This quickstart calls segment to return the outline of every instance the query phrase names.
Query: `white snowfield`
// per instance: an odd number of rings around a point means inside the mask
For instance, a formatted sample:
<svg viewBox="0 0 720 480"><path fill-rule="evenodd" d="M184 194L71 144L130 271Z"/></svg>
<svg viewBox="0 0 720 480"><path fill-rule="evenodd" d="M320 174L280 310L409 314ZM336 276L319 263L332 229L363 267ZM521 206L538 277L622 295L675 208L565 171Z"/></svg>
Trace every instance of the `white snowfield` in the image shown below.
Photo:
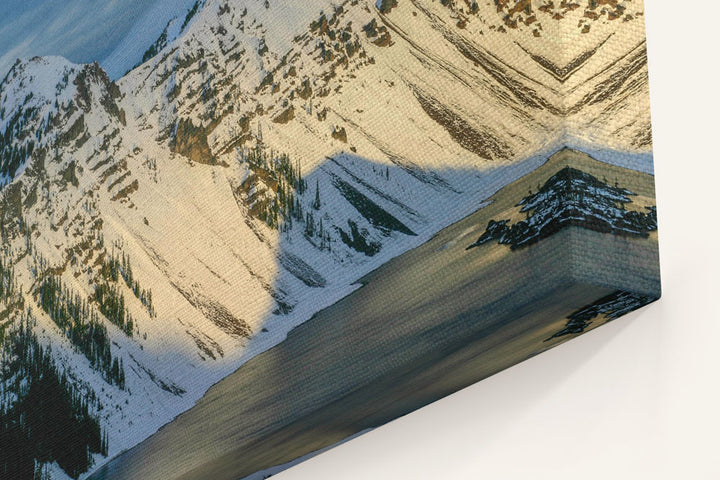
<svg viewBox="0 0 720 480"><path fill-rule="evenodd" d="M531 28L505 28L493 5L482 3L476 12L427 0L403 0L387 14L379 13L374 0L289 2L250 0L206 0L183 29L184 15L169 17L167 44L156 55L115 82L109 78L139 60L155 38L148 39L149 15L104 63L114 74L110 77L99 65L74 65L59 57L35 58L17 63L0 85L0 133L11 139L9 146L33 151L0 178L0 196L15 193L33 248L62 273L63 283L83 297L92 297L104 255L128 255L140 286L152 291L155 318L124 284L125 301L136 322L132 338L107 321L115 355L123 359L127 381L125 391L107 383L72 346L33 298L32 256L25 256L27 238L11 230L2 240L3 255L15 263L16 276L38 321L37 334L52 348L58 362L99 396L104 409L98 413L109 434L109 457L136 444L194 404L208 388L256 354L283 340L289 330L357 288L355 280L477 209L498 189L539 166L563 144L577 145L611 162L651 171L649 104L642 16L626 22L599 18L587 34L575 28L583 10L569 12L562 22L544 16L542 36L536 37ZM258 208L279 202L277 180L245 161L245 155L259 144L273 159L285 154L301 172L308 188L294 194L304 214L290 226L270 227L257 216ZM53 467L53 478L62 478L62 471ZM97 455L96 467L107 460Z"/></svg>

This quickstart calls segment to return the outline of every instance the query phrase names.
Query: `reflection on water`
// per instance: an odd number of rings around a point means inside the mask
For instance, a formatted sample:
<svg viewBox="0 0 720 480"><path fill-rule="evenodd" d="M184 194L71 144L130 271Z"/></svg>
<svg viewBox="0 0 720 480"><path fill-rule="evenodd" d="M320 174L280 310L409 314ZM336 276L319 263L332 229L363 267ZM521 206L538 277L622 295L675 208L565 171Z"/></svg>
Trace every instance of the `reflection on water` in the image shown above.
<svg viewBox="0 0 720 480"><path fill-rule="evenodd" d="M568 317L568 322L564 328L545 340L546 342L559 337L572 334L579 334L584 332L586 328L592 324L592 320L600 316L607 322L638 309L656 300L658 298L625 291L617 291L601 299L576 311Z"/></svg>

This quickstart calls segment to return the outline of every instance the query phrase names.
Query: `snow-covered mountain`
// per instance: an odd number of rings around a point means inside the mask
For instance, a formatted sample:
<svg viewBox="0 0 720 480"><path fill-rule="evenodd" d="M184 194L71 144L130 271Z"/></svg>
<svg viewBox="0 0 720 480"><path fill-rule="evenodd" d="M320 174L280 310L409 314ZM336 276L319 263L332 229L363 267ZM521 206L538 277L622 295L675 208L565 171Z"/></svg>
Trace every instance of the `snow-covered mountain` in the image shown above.
<svg viewBox="0 0 720 480"><path fill-rule="evenodd" d="M203 4L203 0L153 0L149 8L140 16L114 48L99 62L113 79L120 78L130 70L154 56L168 44L178 38L191 23L195 15Z"/></svg>
<svg viewBox="0 0 720 480"><path fill-rule="evenodd" d="M194 403L206 389L255 354L282 340L287 331L356 288L354 280L476 209L501 186L537 167L562 144L647 154L651 147L644 31L637 1L632 15L616 18L604 7L589 17L580 8L542 18L542 28L528 28L533 10L516 9L508 19L505 5L417 0L378 3L370 0L283 2L272 0L205 0L169 17L153 31L141 23L103 63L115 71L112 77L98 64L76 65L56 56L18 61L0 84L0 228L7 295L0 297L0 330L5 338L52 349L53 368L79 383L87 415L98 417L103 432L90 447L91 461L73 461L78 473L139 442ZM35 381L32 373L6 369L0 398L6 407L15 405ZM46 455L38 457L60 479L62 462ZM144 62L114 82L115 74L136 64L147 51ZM20 325L31 325L34 337L25 334ZM581 16L591 28L575 28Z"/></svg>
<svg viewBox="0 0 720 480"><path fill-rule="evenodd" d="M521 248L538 242L567 227L574 226L604 233L647 238L650 232L657 230L656 206L645 207L643 211L637 209L630 198L634 193L627 189L609 185L590 174L568 166L564 168L554 175L536 192L522 199L518 204L519 212L526 214L526 219L512 223L510 219L489 222L487 229L469 249L494 241L508 245L513 249Z"/></svg>

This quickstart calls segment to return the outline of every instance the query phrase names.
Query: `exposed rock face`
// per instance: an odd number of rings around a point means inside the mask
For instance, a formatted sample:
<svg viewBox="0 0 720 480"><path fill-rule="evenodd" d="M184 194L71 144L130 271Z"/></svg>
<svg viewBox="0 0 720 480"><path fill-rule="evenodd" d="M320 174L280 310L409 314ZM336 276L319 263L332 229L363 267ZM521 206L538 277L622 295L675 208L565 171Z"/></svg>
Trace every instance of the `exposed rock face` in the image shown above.
<svg viewBox="0 0 720 480"><path fill-rule="evenodd" d="M494 241L517 249L530 245L550 236L567 226L575 226L603 233L642 237L647 237L649 232L657 230L656 207L647 207L646 211L628 210L632 205L633 192L625 189L611 186L586 173L571 167L565 167L548 180L538 191L522 199L518 204L520 211L527 214L527 219L511 224L510 220L490 221L485 232L469 249Z"/></svg>
<svg viewBox="0 0 720 480"><path fill-rule="evenodd" d="M347 143L347 133L344 127L339 127L341 128L334 128L332 133L332 137L344 143Z"/></svg>
<svg viewBox="0 0 720 480"><path fill-rule="evenodd" d="M376 5L379 11L384 14L387 14L391 12L393 8L397 7L398 3L398 0L378 0Z"/></svg>
<svg viewBox="0 0 720 480"><path fill-rule="evenodd" d="M273 123L283 124L287 124L295 118L295 111L294 106L291 105L275 117L273 119Z"/></svg>
<svg viewBox="0 0 720 480"><path fill-rule="evenodd" d="M564 0L560 1L538 0L493 0L503 21L503 27L514 29L530 27L539 37L544 29L555 28L554 22L564 22L568 24L574 24L583 33L588 33L594 23L605 21L619 21L630 22L643 15L643 5L629 0ZM471 11L476 9L471 7Z"/></svg>
<svg viewBox="0 0 720 480"><path fill-rule="evenodd" d="M438 2L430 0L266 2L208 0L195 2L187 14L171 21L157 40L143 45L131 71L113 82L100 64L76 65L56 56L19 61L0 82L0 262L14 294L0 299L0 332L27 320L43 346L51 345L58 368L84 381L77 387L107 436L95 463L128 448L177 415L239 362L249 343L267 348L323 305L345 294L356 279L468 214L499 172L513 179L537 151L572 141L631 152L649 152L652 142L647 94L647 65L639 2L597 1L571 8L573 2ZM632 193L569 169L520 204L528 219L515 222L497 218L482 238L521 248L568 224L640 237L655 228L654 211L632 206ZM561 38L568 46L560 53L554 47ZM586 34L577 22L593 25ZM593 138L583 136L591 125Z"/></svg>
<svg viewBox="0 0 720 480"><path fill-rule="evenodd" d="M195 126L191 119L181 119L178 123L174 134L169 144L171 151L178 153L198 163L211 165L215 163L214 159L207 140L208 129L200 126Z"/></svg>

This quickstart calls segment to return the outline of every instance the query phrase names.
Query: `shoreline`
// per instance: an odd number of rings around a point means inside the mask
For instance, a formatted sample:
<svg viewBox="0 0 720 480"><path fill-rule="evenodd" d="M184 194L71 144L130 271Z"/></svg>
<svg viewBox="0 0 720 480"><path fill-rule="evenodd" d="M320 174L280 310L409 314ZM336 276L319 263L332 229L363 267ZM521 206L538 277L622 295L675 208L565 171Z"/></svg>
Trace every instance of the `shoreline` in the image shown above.
<svg viewBox="0 0 720 480"><path fill-rule="evenodd" d="M328 315L327 311L334 311L346 304L353 305L353 298L365 296L364 288L359 288L332 305L316 313L308 320L296 326L290 330L283 341L268 349L249 360L232 373L211 387L199 401L191 408L178 416L171 422L162 427L153 436L124 453L115 457L104 466L99 468L90 478L104 478L102 473L97 473L109 469L108 465L113 464L129 452L135 451L134 456L142 445L154 438L165 434L170 426L187 416L191 412L201 406L208 396L213 396L212 392L224 389L223 385L232 383L229 379L236 376L242 376L241 371L255 368L246 366L252 363L257 364L263 361L257 359L264 355L269 358L278 355L278 351L293 349L287 345L305 341L293 340L299 338L317 337L317 332L313 334L303 333L319 328L317 319ZM383 279L381 273L387 274L389 269L392 277L392 270L398 262L406 262L408 257L412 259L421 251L420 255L427 254L427 249L434 249L438 243L442 243L448 235L448 231L454 232L460 229L467 230L466 225L473 223L475 216L482 217L486 207L480 209L436 233L427 241L420 246L410 250L388 261L381 266L358 279L355 284L366 282L364 287L378 288L373 285L373 279ZM352 329L353 325L338 324L336 320L330 323L335 330ZM464 248L464 241L457 244L454 248L460 247ZM288 361L294 361L293 355L287 355ZM599 294L607 290L597 290ZM109 478L127 478L110 476ZM398 334L395 339L403 337ZM411 269L414 262L410 261ZM281 352L280 356L287 356ZM547 165L547 161L541 165ZM388 282L392 283L392 278ZM379 339L383 341L388 339Z"/></svg>

